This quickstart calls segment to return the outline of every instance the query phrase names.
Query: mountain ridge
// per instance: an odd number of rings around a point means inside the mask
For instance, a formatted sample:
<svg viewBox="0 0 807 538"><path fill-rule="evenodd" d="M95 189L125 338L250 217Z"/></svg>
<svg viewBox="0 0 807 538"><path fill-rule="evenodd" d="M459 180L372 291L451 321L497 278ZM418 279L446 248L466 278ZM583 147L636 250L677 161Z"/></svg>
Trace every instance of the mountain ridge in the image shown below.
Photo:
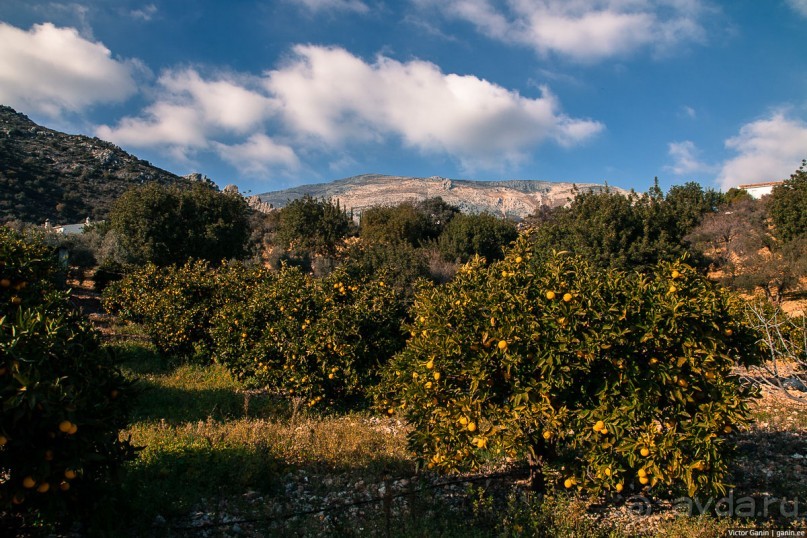
<svg viewBox="0 0 807 538"><path fill-rule="evenodd" d="M112 143L93 137L63 133L37 124L25 115L7 106L0 105L0 222L16 219L40 224L47 219L55 223L81 222L88 217L96 221L105 218L113 201L131 187L152 181L164 184L185 183L188 179L159 168L128 153Z"/></svg>
<svg viewBox="0 0 807 538"><path fill-rule="evenodd" d="M627 193L624 189L593 183L556 182L541 180L503 180L483 181L464 179L451 179L438 176L418 177L371 174L362 174L332 181L327 183L309 184L258 194L261 201L275 208L281 207L288 202L307 195L314 198L339 200L342 207L358 215L366 208L376 205L396 205L403 202L416 202L439 195L446 202L459 207L463 212L476 213L486 212L518 220L533 214L543 206L554 207L567 204L578 191L602 192L608 189L614 192Z"/></svg>

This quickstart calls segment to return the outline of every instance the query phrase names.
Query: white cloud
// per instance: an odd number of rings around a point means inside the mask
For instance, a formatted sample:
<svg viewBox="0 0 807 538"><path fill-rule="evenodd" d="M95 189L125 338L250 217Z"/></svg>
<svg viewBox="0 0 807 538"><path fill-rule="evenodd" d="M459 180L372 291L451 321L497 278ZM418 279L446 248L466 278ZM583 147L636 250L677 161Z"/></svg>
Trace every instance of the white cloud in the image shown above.
<svg viewBox="0 0 807 538"><path fill-rule="evenodd" d="M258 78L229 73L206 76L193 69L168 70L160 76L153 91L154 101L137 116L123 118L117 125L97 127L97 135L121 145L156 148L186 161L201 151L215 151L243 172L258 175L277 169L299 170L301 155L320 156L339 161L372 144L398 143L425 154L444 154L456 159L467 169L502 169L522 159L534 147L548 140L567 147L583 142L605 128L600 122L563 115L557 98L543 86L538 97L530 98L474 76L443 73L436 65L422 61L401 62L379 55L372 64L342 49L311 46L296 46L286 63Z"/></svg>
<svg viewBox="0 0 807 538"><path fill-rule="evenodd" d="M680 109L679 115L691 119L697 119L697 111L692 107L687 105L683 105Z"/></svg>
<svg viewBox="0 0 807 538"><path fill-rule="evenodd" d="M802 16L807 17L807 0L787 0L787 2L790 6L793 9Z"/></svg>
<svg viewBox="0 0 807 538"><path fill-rule="evenodd" d="M313 12L330 11L350 11L358 13L367 13L369 10L368 6L360 0L288 0Z"/></svg>
<svg viewBox="0 0 807 538"><path fill-rule="evenodd" d="M664 54L681 43L704 40L706 34L700 19L707 9L704 3L690 0L508 0L501 6L492 0L413 0L418 6L436 8L447 17L467 21L488 37L502 41L531 47L541 55L555 54L578 61L592 62L629 54L641 48Z"/></svg>
<svg viewBox="0 0 807 538"><path fill-rule="evenodd" d="M137 90L133 74L136 64L113 59L109 50L103 44L85 39L74 28L59 28L50 23L34 25L28 32L0 21L0 102L27 111L41 113L56 118L66 112L76 112L98 103L123 101Z"/></svg>
<svg viewBox="0 0 807 538"><path fill-rule="evenodd" d="M208 149L211 141L219 134L247 135L256 131L273 113L275 105L271 99L250 88L250 79L243 77L219 75L211 80L206 80L194 69L182 69L165 71L157 81L156 101L145 109L139 117L125 117L115 126L102 125L97 128L98 136L122 145L129 145L137 147L167 147L175 155L182 156L185 160L192 151Z"/></svg>
<svg viewBox="0 0 807 538"><path fill-rule="evenodd" d="M788 178L799 166L802 160L807 157L807 122L793 118L789 118L782 112L775 112L770 118L754 121L743 126L738 135L726 141L726 147L740 154L724 163L717 179L724 190L742 184L779 180Z"/></svg>
<svg viewBox="0 0 807 538"><path fill-rule="evenodd" d="M230 163L242 173L257 176L268 176L272 170L278 167L288 170L294 170L299 168L300 162L295 152L290 146L279 144L263 133L256 133L249 137L244 143L232 145L214 143L214 146L220 157Z"/></svg>
<svg viewBox="0 0 807 538"><path fill-rule="evenodd" d="M674 163L666 168L679 177L707 171L714 170L714 166L700 160L699 157L700 152L693 142L688 140L679 142L672 142L668 144L668 153Z"/></svg>
<svg viewBox="0 0 807 538"><path fill-rule="evenodd" d="M372 65L342 49L311 46L296 46L293 58L283 67L267 74L266 87L282 104L281 113L289 129L305 137L312 137L335 147L354 142L380 141L390 136L400 138L404 144L426 153L447 153L458 159L467 167L501 168L506 162L519 160L526 149L549 139L566 146L578 143L603 130L603 125L595 121L568 117L560 112L557 99L544 87L539 98L528 98L477 77L443 73L435 64L415 60L403 63L380 55Z"/></svg>
<svg viewBox="0 0 807 538"><path fill-rule="evenodd" d="M158 11L157 5L153 4L149 4L139 9L131 10L129 13L130 16L135 19L139 19L145 21L150 21Z"/></svg>

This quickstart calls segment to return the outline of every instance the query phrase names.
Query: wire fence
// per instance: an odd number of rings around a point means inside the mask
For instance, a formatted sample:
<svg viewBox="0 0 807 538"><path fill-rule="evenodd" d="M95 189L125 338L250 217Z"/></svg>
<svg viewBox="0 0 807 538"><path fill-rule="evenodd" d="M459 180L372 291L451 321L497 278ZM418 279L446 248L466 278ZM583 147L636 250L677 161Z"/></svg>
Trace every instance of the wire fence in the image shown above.
<svg viewBox="0 0 807 538"><path fill-rule="evenodd" d="M452 480L446 480L396 492L392 492L391 484L399 479L388 478L384 482L385 487L384 494L367 499L358 500L345 503L335 503L317 508L272 515L238 519L229 519L225 521L204 523L195 525L175 526L170 527L171 531L184 532L196 532L237 525L248 524L280 522L299 517L303 517L334 512L348 511L352 508L370 505L382 504L386 526L386 535L389 536L392 516L392 504L397 499L416 496L429 491L437 490L459 485L464 485L510 479L525 478L530 474L527 468L516 468L507 471L475 476L466 476Z"/></svg>

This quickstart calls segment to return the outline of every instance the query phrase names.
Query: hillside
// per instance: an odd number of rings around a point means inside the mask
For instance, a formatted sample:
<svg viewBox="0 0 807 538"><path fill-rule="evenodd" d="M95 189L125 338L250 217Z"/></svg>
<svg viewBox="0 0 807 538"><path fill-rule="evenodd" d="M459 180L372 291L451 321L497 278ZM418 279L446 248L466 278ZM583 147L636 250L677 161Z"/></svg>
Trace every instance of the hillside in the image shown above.
<svg viewBox="0 0 807 538"><path fill-rule="evenodd" d="M262 201L276 207L281 207L289 201L307 195L317 198L329 198L338 199L343 207L359 215L364 208L376 205L394 205L406 201L417 201L436 196L466 212L488 212L496 215L520 219L533 213L542 206L553 207L566 204L574 196L574 189L601 191L607 187L600 184L539 181L529 180L489 181L456 180L438 177L423 178L366 174L326 183L307 185L258 195ZM617 192L626 192L621 189L608 187Z"/></svg>
<svg viewBox="0 0 807 538"><path fill-rule="evenodd" d="M37 125L26 116L6 106L0 106L0 222L16 219L39 224L49 219L54 223L82 222L88 216L94 219L104 219L112 202L130 187L149 181L168 183L184 181L181 177L156 167L126 152L114 145L96 138L62 133Z"/></svg>

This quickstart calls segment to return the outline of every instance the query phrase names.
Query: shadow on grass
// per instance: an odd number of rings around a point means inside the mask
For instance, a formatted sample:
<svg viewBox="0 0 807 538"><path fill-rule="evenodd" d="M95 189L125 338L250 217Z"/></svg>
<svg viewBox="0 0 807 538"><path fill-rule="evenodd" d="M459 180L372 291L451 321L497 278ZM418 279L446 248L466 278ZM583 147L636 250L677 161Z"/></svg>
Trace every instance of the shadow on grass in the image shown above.
<svg viewBox="0 0 807 538"><path fill-rule="evenodd" d="M245 401L243 396L229 389L184 389L167 387L147 380L141 380L137 382L138 402L131 416L133 421L165 420L169 423L192 422L211 418L215 420L224 420L244 417Z"/></svg>

